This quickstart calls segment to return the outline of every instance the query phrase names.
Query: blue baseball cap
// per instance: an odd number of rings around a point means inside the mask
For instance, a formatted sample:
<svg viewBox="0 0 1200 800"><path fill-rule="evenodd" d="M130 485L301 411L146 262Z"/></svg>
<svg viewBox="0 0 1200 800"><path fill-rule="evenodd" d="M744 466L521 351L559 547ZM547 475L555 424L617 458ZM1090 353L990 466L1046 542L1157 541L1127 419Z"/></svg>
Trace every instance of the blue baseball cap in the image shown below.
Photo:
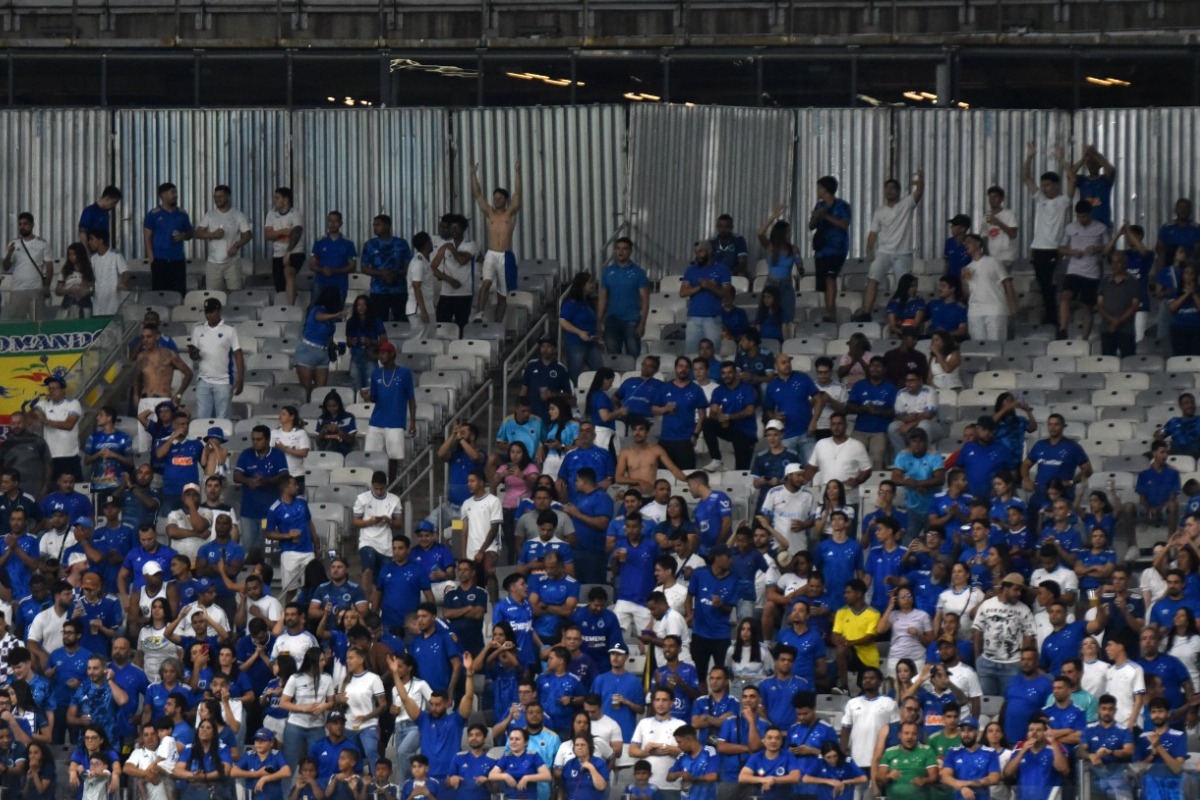
<svg viewBox="0 0 1200 800"><path fill-rule="evenodd" d="M94 524L92 519L86 516L80 516L74 520L73 525L77 527L81 527L94 528Z"/></svg>
<svg viewBox="0 0 1200 800"><path fill-rule="evenodd" d="M969 727L977 730L981 728L979 722L974 716L968 715L959 721L959 727Z"/></svg>
<svg viewBox="0 0 1200 800"><path fill-rule="evenodd" d="M421 532L437 532L437 526L431 521L427 519L423 519L416 525L416 531Z"/></svg>

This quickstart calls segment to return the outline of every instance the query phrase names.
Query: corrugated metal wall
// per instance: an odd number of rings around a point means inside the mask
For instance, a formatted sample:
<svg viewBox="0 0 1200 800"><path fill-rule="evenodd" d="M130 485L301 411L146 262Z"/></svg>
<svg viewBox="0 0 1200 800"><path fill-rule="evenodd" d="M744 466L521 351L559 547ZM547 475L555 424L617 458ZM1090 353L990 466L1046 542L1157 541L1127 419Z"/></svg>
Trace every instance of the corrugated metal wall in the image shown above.
<svg viewBox="0 0 1200 800"><path fill-rule="evenodd" d="M895 129L896 153L894 176L905 185L918 168L925 170L926 193L916 218L917 255L927 258L939 258L949 233L946 221L958 213L970 214L977 230L986 205L986 189L995 184L1005 189L1008 207L1015 211L1019 229L1019 252L1026 252L1032 229L1033 208L1028 190L1021 184L1021 170L1028 142L1035 142L1040 150L1031 168L1035 176L1046 170L1059 168L1052 155L1055 143L1068 147L1071 117L1067 112L934 109L897 109L892 112ZM882 191L882 175L876 201ZM866 227L862 231L865 242Z"/></svg>
<svg viewBox="0 0 1200 800"><path fill-rule="evenodd" d="M257 260L267 256L261 230L274 187L287 182L292 169L289 153L291 115L285 110L254 109L154 110L117 111L114 116L116 173L125 198L120 206L118 247L128 258L145 257L142 230L145 213L157 204L157 185L168 181L178 186L180 207L188 212L194 226L212 205L212 189L221 183L231 186L234 206L246 214L254 228L253 253ZM196 259L204 259L207 243L197 241L187 246Z"/></svg>
<svg viewBox="0 0 1200 800"><path fill-rule="evenodd" d="M757 259L756 229L773 208L780 203L791 206L797 116L791 111L760 109L635 104L630 111L630 135L629 221L635 245L634 259L658 275L662 270L675 271L690 260L694 240L712 234L717 216L727 212L735 218L735 229L751 243L751 260Z"/></svg>
<svg viewBox="0 0 1200 800"><path fill-rule="evenodd" d="M817 202L816 182L821 176L832 175L839 180L838 196L851 204L853 216L850 232L852 257L862 255L871 211L880 202L883 181L890 176L892 138L890 112L885 109L802 109L795 112L797 134L795 180L795 200L792 213L798 226L792 237L806 255L811 255L811 235L806 229L810 212Z"/></svg>
<svg viewBox="0 0 1200 800"><path fill-rule="evenodd" d="M1200 181L1200 108L1174 108L1134 110L1085 110L1077 112L1073 119L1073 158L1080 158L1087 145L1094 144L1117 168L1117 178L1112 195L1114 224L1119 227L1124 219L1145 227L1149 238L1154 239L1159 226L1174 218L1174 202L1181 197L1195 198Z"/></svg>
<svg viewBox="0 0 1200 800"><path fill-rule="evenodd" d="M57 110L0 112L0 150L6 154L0 162L0 216L6 241L15 236L19 212L28 211L35 216L35 233L45 238L54 257L62 258L69 243L75 240L79 215L83 208L95 200L104 186L112 182L109 113L97 110Z"/></svg>
<svg viewBox="0 0 1200 800"><path fill-rule="evenodd" d="M336 209L343 213L343 234L360 248L372 235L373 216L384 212L392 217L394 233L409 240L418 231L436 232L436 220L449 209L449 165L447 127L448 111L441 109L302 110L293 113L292 175L297 207L304 213L310 244L324 232L326 212Z"/></svg>
<svg viewBox="0 0 1200 800"><path fill-rule="evenodd" d="M595 271L598 249L622 220L626 171L626 129L624 108L612 105L551 108L497 108L466 110L454 113L454 208L472 220L473 236L482 248L486 246L486 229L473 197L470 181L471 164L478 164L481 184L487 203L495 187L513 188L513 166L520 160L523 180L523 203L514 237L514 250L520 258L556 258L572 273L586 268Z"/></svg>

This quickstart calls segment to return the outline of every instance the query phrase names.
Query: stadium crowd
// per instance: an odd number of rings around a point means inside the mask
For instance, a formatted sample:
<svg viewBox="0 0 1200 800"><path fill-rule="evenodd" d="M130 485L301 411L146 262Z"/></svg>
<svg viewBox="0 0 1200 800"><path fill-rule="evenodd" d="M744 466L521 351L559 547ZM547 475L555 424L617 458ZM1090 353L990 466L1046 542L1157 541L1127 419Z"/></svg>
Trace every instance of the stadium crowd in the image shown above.
<svg viewBox="0 0 1200 800"><path fill-rule="evenodd" d="M1088 450L1016 386L993 392L994 407L966 426L945 418L943 397L968 384L962 342L1005 342L1019 307L1012 277L1019 224L994 186L977 232L969 215L953 215L934 300L921 298L913 261L912 218L925 184L918 171L908 194L891 180L869 224L865 294L844 352L796 361L788 346L814 325L840 321L836 289L854 227L835 178L820 178L810 219L816 274L813 318L796 296L805 263L780 206L757 231L766 264L757 271L727 214L676 280L685 315L673 364L646 342L653 286L627 238L616 241L611 264L574 274L559 311L561 338L544 337L521 377L518 399L490 442L474 423L455 421L436 453L449 467L445 497L405 508L391 478L412 447L417 383L383 324L408 321L417 339L504 313L518 268L511 239L521 200L519 164L514 192L474 193L488 236L482 255L458 213L405 242L381 215L360 255L334 210L310 250L289 190L277 189L264 231L273 248L273 287L294 307L310 270L313 289L292 363L306 400L323 400L312 433L294 404L280 409L278 427L257 424L240 454L219 424L196 434L193 420L230 418L246 380L245 357L216 293L243 289L240 253L254 232L223 186L195 229L167 183L144 224L154 290L186 292L185 241L207 240L205 316L181 347L151 315L131 347L133 435L115 407L85 408L59 373L46 378L45 397L11 417L0 455L0 780L7 798L58 798L57 747L70 755L66 782L82 798L276 798L590 800L628 798L994 800L1075 797L1080 775L1103 798L1183 797L1189 733L1200 726L1200 480L1183 478L1170 459L1200 456L1200 423L1190 391L1160 423L1132 489L1095 488ZM1195 276L1200 234L1183 199L1151 250L1139 228L1110 219L1114 166L1094 149L1034 181L1032 145L1022 178L1035 199L1031 260L1052 337L1069 340L1079 305L1085 340L1098 313L1102 355L1132 356L1152 341L1176 355L1200 354L1200 298ZM51 287L64 316L113 314L134 278L108 241L118 190L109 186L83 216L58 278L27 214L6 254L6 319L42 319ZM306 500L306 464L322 452L379 454L368 484L355 488L347 545L326 538ZM323 397L340 343L350 349L350 395ZM878 290L894 284L875 337L896 340L882 353L872 348ZM1138 568L1137 531L1160 528L1163 538ZM758 282L757 308L748 311L734 284ZM371 292L351 299L349 275L368 274ZM371 401L370 419L357 421L346 405ZM194 409L182 403L194 378Z"/></svg>

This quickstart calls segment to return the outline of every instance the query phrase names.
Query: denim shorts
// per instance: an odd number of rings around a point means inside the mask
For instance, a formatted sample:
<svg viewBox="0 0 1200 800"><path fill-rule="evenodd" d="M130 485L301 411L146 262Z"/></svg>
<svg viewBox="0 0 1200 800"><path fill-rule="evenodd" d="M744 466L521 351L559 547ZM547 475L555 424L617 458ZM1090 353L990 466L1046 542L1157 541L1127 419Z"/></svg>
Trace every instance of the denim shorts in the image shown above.
<svg viewBox="0 0 1200 800"><path fill-rule="evenodd" d="M294 365L314 369L329 368L329 350L302 341L296 347L294 354Z"/></svg>

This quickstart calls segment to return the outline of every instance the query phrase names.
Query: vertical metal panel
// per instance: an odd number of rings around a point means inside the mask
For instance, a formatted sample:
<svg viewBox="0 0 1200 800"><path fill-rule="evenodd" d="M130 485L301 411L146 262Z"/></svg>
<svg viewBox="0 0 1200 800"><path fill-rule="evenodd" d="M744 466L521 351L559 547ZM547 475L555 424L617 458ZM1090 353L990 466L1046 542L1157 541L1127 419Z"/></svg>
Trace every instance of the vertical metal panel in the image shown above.
<svg viewBox="0 0 1200 800"><path fill-rule="evenodd" d="M812 254L811 237L806 230L809 213L816 203L816 182L821 176L832 175L839 180L838 196L851 204L853 216L850 230L851 256L862 255L871 213L882 193L882 183L889 176L888 167L891 160L891 136L889 111L885 109L802 109L795 112L797 133L795 183L795 201L789 212L796 221L793 239L807 256Z"/></svg>
<svg viewBox="0 0 1200 800"><path fill-rule="evenodd" d="M926 193L916 216L917 257L939 260L948 232L946 221L959 212L969 214L977 231L987 204L986 189L997 184L1006 190L1006 205L1015 211L1019 229L1018 253L1027 253L1033 225L1033 207L1028 190L1021 184L1021 172L1028 142L1035 142L1039 149L1031 170L1036 174L1059 167L1052 154L1056 143L1067 147L1071 121L1069 112L1052 111L932 109L894 109L896 160L892 174L905 185L917 169L925 169ZM884 175L880 175L873 206L879 203Z"/></svg>
<svg viewBox="0 0 1200 800"><path fill-rule="evenodd" d="M395 235L411 240L414 233L424 230L434 234L438 218L447 211L448 179L447 111L440 109L299 110L291 115L294 135L292 158L296 204L304 217L310 243L324 233L326 212L337 209L343 213L344 235L360 247L372 237L372 217L382 213L391 216Z"/></svg>
<svg viewBox="0 0 1200 800"><path fill-rule="evenodd" d="M96 199L104 186L112 182L112 163L110 149L110 116L108 112L97 110L54 109L44 110L0 111L0 150L7 154L0 164L0 214L6 238L15 237L18 213L29 210L35 217L35 232L47 241L53 258L63 258L68 244L77 239L77 225L81 210Z"/></svg>
<svg viewBox="0 0 1200 800"><path fill-rule="evenodd" d="M635 104L630 112L630 226L636 246L635 259L658 275L676 270L691 259L691 242L712 235L716 217L725 212L734 216L736 230L749 240L752 262L758 257L754 231L777 204L791 204L796 116L789 110Z"/></svg>
<svg viewBox="0 0 1200 800"><path fill-rule="evenodd" d="M568 273L595 268L598 249L621 221L625 175L625 112L620 106L581 106L577 107L492 108L457 111L454 116L454 208L472 220L473 236L482 248L486 246L486 231L474 201L470 182L471 164L478 164L481 186L489 203L492 190L498 186L513 189L513 167L519 159L522 168L523 196L513 244L519 258L558 259Z"/></svg>
<svg viewBox="0 0 1200 800"><path fill-rule="evenodd" d="M1071 156L1078 160L1088 144L1092 144L1113 163L1117 170L1117 178L1112 194L1114 226L1119 227L1124 220L1144 226L1149 242L1155 241L1159 226L1173 219L1175 201L1182 197L1195 198L1200 179L1200 165L1195 157L1200 150L1200 108L1171 108L1167 109L1086 109L1075 113Z"/></svg>
<svg viewBox="0 0 1200 800"><path fill-rule="evenodd" d="M285 110L255 109L225 109L181 110L154 109L118 111L115 115L116 166L118 184L124 193L118 229L118 246L128 258L145 258L142 231L145 214L158 204L157 186L166 181L178 186L180 208L188 212L194 226L212 205L212 188L223 183L231 188L233 205L245 214L254 228L253 255L256 261L267 257L261 229L274 187L286 183L291 172L288 153L289 117ZM184 247L191 258L204 259L208 243L196 240Z"/></svg>

